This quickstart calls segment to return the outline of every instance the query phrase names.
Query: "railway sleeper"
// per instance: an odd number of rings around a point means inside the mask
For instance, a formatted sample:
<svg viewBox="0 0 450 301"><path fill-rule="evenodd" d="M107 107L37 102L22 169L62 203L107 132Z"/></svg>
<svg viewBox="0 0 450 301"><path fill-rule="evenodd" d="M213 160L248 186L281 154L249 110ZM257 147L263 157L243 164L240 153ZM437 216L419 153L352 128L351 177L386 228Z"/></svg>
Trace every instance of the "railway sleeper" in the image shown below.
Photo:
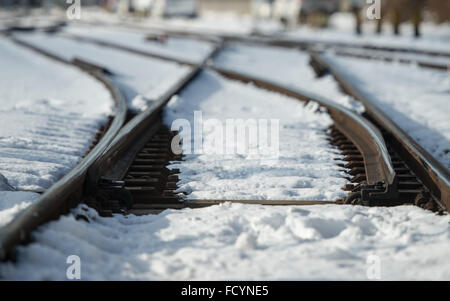
<svg viewBox="0 0 450 301"><path fill-rule="evenodd" d="M172 132L162 124L154 135L146 142L142 148L136 155L125 174L122 181L110 181L103 178L99 184L99 191L96 195L96 201L92 201L88 204L96 209L103 216L110 216L114 213L126 214L135 210L154 204L165 204L169 207L180 203L180 197L173 191L177 189L179 169L173 169L171 170L166 167L170 162L182 160L182 156L173 153L170 146L172 139L178 132Z"/></svg>

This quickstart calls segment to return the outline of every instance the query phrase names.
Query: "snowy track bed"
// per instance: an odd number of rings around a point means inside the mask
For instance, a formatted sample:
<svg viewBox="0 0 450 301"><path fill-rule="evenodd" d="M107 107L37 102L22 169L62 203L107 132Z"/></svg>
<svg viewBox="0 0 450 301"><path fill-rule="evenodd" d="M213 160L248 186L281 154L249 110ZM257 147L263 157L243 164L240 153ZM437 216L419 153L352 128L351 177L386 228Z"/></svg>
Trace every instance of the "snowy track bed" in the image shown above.
<svg viewBox="0 0 450 301"><path fill-rule="evenodd" d="M17 192L13 190L26 190L40 192L48 188L73 168L88 150L96 134L112 112L113 100L108 90L100 83L73 67L69 67L22 48L1 37L0 46L2 65L0 73L0 88L2 100L2 106L0 110L0 172L3 176L0 180L0 191L2 202L2 209L17 213L16 206L22 208L40 195L30 192Z"/></svg>
<svg viewBox="0 0 450 301"><path fill-rule="evenodd" d="M163 43L155 41L147 40L146 36L142 30L125 29L118 27L103 27L77 24L68 27L62 32L72 35L76 35L98 39L107 42L115 42L120 41L123 45L128 46L133 45L136 49L144 51L151 51L155 53L160 54L176 59L185 60L192 63L200 63L205 56L213 49L213 45L211 43L203 41L180 37L170 37Z"/></svg>
<svg viewBox="0 0 450 301"><path fill-rule="evenodd" d="M163 94L178 80L188 72L190 68L175 63L162 61L144 57L109 48L78 41L62 36L54 34L51 35L43 33L27 33L25 34L15 34L18 39L45 50L51 53L62 57L67 60L80 59L104 67L113 74L110 77L113 81L120 89L125 96L129 104L129 109L138 112L145 109L151 102L159 97Z"/></svg>
<svg viewBox="0 0 450 301"><path fill-rule="evenodd" d="M314 71L309 65L310 55L306 52L302 52L295 49L287 49L282 47L247 45L243 43L230 43L214 58L214 65L253 76L255 76L302 89L306 91L311 91L319 95L332 100L350 109L361 111L363 110L362 106L346 95L341 92L338 85L331 76L328 76L318 79Z"/></svg>
<svg viewBox="0 0 450 301"><path fill-rule="evenodd" d="M328 55L329 59L336 63L338 68L352 79L354 83L371 96L376 105L380 108L395 122L418 142L422 146L444 165L450 169L450 119L450 109L448 102L450 94L449 89L448 74L444 71L425 70L412 66L388 63L372 62L359 59L351 59Z"/></svg>
<svg viewBox="0 0 450 301"><path fill-rule="evenodd" d="M26 41L72 60L75 56L106 68L113 73L111 77L124 93L138 114L124 126L94 166L93 177L88 178L90 205L116 203L119 208L98 211L111 213L111 218L100 217L97 212L83 205L32 233L33 241L29 246L16 248L17 262L0 263L0 277L8 279L65 280L67 256L75 254L82 258L82 280L297 280L302 279L359 280L372 279L368 273L372 262L377 262L382 280L450 280L450 267L447 263L450 233L449 215L439 216L412 206L389 208L371 208L344 205L292 206L296 200L333 201L348 194L340 189L350 181L375 185L377 193L389 192L399 171L409 177L407 168L395 157L395 169L381 133L362 117L335 104L330 98L358 112L362 111L359 105L339 91L331 76L317 80L308 64L308 56L293 50L232 44L216 59L215 66L238 70L244 74L232 74L208 64L190 67L144 58L129 50L123 52L87 43L80 44L62 36L47 36L39 33L19 36ZM212 44L191 40L176 44L155 42L149 47L142 33L124 33L119 34L127 46L146 51L185 61L190 65L212 55ZM195 200L284 200L286 207L234 204L229 202L203 209L166 210L158 215L134 216L133 205L124 209L120 196L127 191L141 196L140 208L146 214L195 204ZM229 144L227 123L231 121L256 122L258 131L245 133L258 139L243 142L244 152L235 151L241 141ZM15 200L32 198L34 194L17 195L1 205L0 218L9 218L27 204L17 204ZM168 153L173 133L165 127L181 130L183 157ZM261 141L261 121L278 124L277 135L271 132L269 141ZM117 186L122 179L124 186L105 195L110 187L97 181L106 175ZM346 179L345 161L350 163L352 172L364 172L360 181ZM149 84L145 78L148 68L159 71L163 78L152 73ZM110 27L103 34L107 41L116 42ZM360 192L374 187L346 185ZM315 97L320 105L312 101L305 105L297 100L309 100ZM2 190L11 190L11 186L3 180ZM344 149L350 154L344 162L341 153ZM380 205L395 202L391 199L381 199ZM179 52L182 44L193 51ZM408 180L408 186L417 187L416 182ZM270 61L284 54L289 58ZM71 204L72 208L81 201L81 197ZM57 157L58 163L69 159ZM34 155L47 149L42 146ZM225 77L255 84L246 84ZM45 100L41 105L54 104ZM199 114L202 120L198 131ZM83 28L83 34L91 34Z"/></svg>
<svg viewBox="0 0 450 301"><path fill-rule="evenodd" d="M113 218L101 218L91 209L87 212L79 207L73 213L45 226L34 234L36 241L27 247L19 247L17 264L8 263L0 264L0 274L7 279L40 280L65 280L66 257L76 253L82 261L82 280L350 280L368 280L369 270L374 262L378 262L381 280L450 280L449 250L450 232L449 216L438 216L413 206L404 206L393 208L370 208L358 206L338 206L334 205L291 207L271 207L228 203L203 209L168 210L160 214L140 217L118 215ZM88 216L90 223L75 219L76 213Z"/></svg>
<svg viewBox="0 0 450 301"><path fill-rule="evenodd" d="M182 118L194 123L194 111L201 112L204 122L210 118L210 123L205 125L203 131L203 147L213 146L203 150L205 154L187 154L183 161L168 167L180 169L179 192L187 193L187 199L232 199L325 200L332 201L346 194L340 189L346 182L334 159L339 158L339 151L328 144L326 130L333 123L327 114L313 113L318 107L306 108L297 100L224 79L212 72L205 72L178 96L176 101L169 103L165 116L165 123L170 127L173 121ZM241 154L236 154L235 150L231 149L230 155L226 155L235 141L225 140L226 119L233 121L237 119L255 121L263 119L269 123L274 119L279 125L279 145L267 145L269 157L265 157L258 152L266 146L257 143ZM185 132L184 140L193 139L188 145L194 145L194 135ZM221 125L220 129L216 126L217 122ZM253 147L254 155L250 155ZM218 140L226 143L217 143Z"/></svg>

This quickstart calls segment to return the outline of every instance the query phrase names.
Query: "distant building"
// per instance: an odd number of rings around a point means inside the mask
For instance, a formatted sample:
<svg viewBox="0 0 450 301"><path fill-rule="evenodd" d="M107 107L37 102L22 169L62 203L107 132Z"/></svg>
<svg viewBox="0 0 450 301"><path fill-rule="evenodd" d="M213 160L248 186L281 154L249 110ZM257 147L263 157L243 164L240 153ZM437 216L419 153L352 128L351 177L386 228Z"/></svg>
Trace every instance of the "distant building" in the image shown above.
<svg viewBox="0 0 450 301"><path fill-rule="evenodd" d="M228 12L243 15L250 15L252 11L252 2L255 0L197 0L198 2L199 13L201 14L207 12Z"/></svg>

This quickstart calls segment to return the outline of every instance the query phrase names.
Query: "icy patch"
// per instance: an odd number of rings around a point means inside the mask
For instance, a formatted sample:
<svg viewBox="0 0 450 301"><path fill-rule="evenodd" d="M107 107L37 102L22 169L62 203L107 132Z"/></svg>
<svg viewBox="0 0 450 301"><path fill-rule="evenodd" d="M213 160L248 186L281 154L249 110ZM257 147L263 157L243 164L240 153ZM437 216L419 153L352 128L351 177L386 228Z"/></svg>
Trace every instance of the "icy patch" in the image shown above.
<svg viewBox="0 0 450 301"><path fill-rule="evenodd" d="M180 162L172 163L168 168L179 168L181 172L178 192L185 194L187 199L225 199L290 200L316 200L333 201L345 195L341 188L347 181L334 160L340 157L338 150L328 144L326 129L332 122L327 113L317 112L318 106L311 102L306 108L303 102L245 84L225 79L212 72L204 72L176 98L172 100L165 111L164 123L171 128L172 122L182 119L188 120L191 126L191 131L184 130L180 132L183 138L183 149L187 146L189 140L192 147L197 139L203 144L204 154L194 153L184 152L185 158ZM279 152L276 160L265 162L264 157L250 154L251 149L258 153L262 140L257 141L246 153L238 153L232 146L232 141L227 141L225 131L227 119L256 120L278 120ZM194 131L194 111L201 112L203 120L203 136ZM217 131L210 125L213 119L225 129ZM225 139L224 145L216 142Z"/></svg>
<svg viewBox="0 0 450 301"><path fill-rule="evenodd" d="M450 280L450 263L448 259L450 247L450 216L437 216L432 213L413 206L404 206L392 208L370 208L358 206L325 205L321 206L279 207L225 203L221 205L200 209L168 210L160 214L139 217L118 215L113 218L101 218L91 209L86 211L81 205L72 213L42 227L34 234L35 242L26 247L19 247L17 263L0 263L0 274L7 280L65 280L67 266L66 262L67 256L75 254L81 258L81 280L371 280L375 276L382 280ZM74 219L78 213L88 217L90 223ZM368 272L374 269L379 275Z"/></svg>
<svg viewBox="0 0 450 301"><path fill-rule="evenodd" d="M213 63L220 67L240 72L287 85L311 92L336 102L348 108L358 112L363 112L364 108L360 103L356 102L350 97L342 93L338 85L331 75L327 75L321 78L317 78L314 70L310 67L309 62L310 57L308 53L293 49L288 49L280 47L257 46L235 43L228 46L218 54Z"/></svg>

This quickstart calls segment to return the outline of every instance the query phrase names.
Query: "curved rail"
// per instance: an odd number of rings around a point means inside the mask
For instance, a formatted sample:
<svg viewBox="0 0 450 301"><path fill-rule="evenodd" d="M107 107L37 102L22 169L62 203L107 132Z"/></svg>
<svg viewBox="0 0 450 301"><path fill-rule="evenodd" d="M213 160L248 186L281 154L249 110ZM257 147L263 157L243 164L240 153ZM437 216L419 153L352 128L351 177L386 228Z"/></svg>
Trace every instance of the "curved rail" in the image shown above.
<svg viewBox="0 0 450 301"><path fill-rule="evenodd" d="M88 154L67 174L52 186L31 205L19 214L9 223L0 229L0 260L5 260L10 254L14 246L28 241L30 237L30 233L41 225L54 219L65 213L79 203L84 189L85 179L89 168L95 161L107 148L121 128L125 121L127 110L127 104L122 94L119 90L109 79L98 72L86 69L81 69L103 83L110 92L115 102L115 115L108 129L105 133L102 138ZM13 39L16 43L28 48L57 61L73 66L71 63L65 60L18 40Z"/></svg>
<svg viewBox="0 0 450 301"><path fill-rule="evenodd" d="M277 92L303 101L314 101L327 109L331 117L335 123L335 127L351 140L356 146L363 156L367 179L367 183L371 187L362 187L362 192L364 199L379 200L384 200L395 197L396 193L396 174L394 170L392 162L383 137L378 129L369 121L363 117L338 104L323 97L303 90L267 80L247 75L222 68L214 67L210 67L226 77L246 82L250 82L262 88ZM373 189L376 185L378 189ZM365 188L370 188L366 191L365 192Z"/></svg>
<svg viewBox="0 0 450 301"><path fill-rule="evenodd" d="M29 233L40 225L60 215L78 202L82 194L87 192L94 195L99 183L106 174L111 181L122 179L123 172L133 159L133 151L129 152L131 148L136 150L149 134L153 123L169 100L184 87L204 68L209 68L229 78L252 83L262 88L278 92L303 101L314 101L328 110L337 128L352 140L363 156L367 177L367 183L378 188L366 189L362 188L361 193L374 198L382 198L395 193L396 177L394 169L382 135L376 127L363 117L333 102L314 94L259 78L215 67L207 63L222 46L218 45L202 63L196 66L180 81L156 101L150 105L148 109L131 120L119 131L120 126L125 119L124 113L120 120L115 119L106 136L76 168L42 196L40 200L8 224L0 234L0 242L2 246L2 253L0 258L5 258L15 245L25 241L29 237ZM124 101L119 91L110 85L107 85L117 100ZM17 42L49 56L54 56L20 41ZM114 47L130 52L134 51L130 48L124 48L108 42L108 47ZM192 63L179 61L165 56L165 59L192 66ZM97 70L89 72L106 82ZM154 54L137 50L136 54L150 56ZM75 60L71 63L81 66L88 66L79 60ZM212 200L202 205L218 203Z"/></svg>
<svg viewBox="0 0 450 301"><path fill-rule="evenodd" d="M151 126L170 99L180 91L199 74L205 64L221 47L217 45L200 64L192 68L189 72L167 91L156 100L150 104L148 108L128 122L120 131L107 149L96 161L89 170L89 178L91 183L95 185L103 175L108 174L116 180L123 178L124 165L128 165L130 160L123 161L119 168L114 168L124 155L125 152L129 153L130 146L135 144L134 150L139 150L141 144L146 141L151 134ZM126 155L130 159L134 156ZM138 139L141 143L135 143ZM185 63L189 65L190 63Z"/></svg>
<svg viewBox="0 0 450 301"><path fill-rule="evenodd" d="M351 84L351 80L341 72L333 62L325 57L317 53L311 53L312 59L324 69L329 71L333 75L345 92L351 95L356 99L363 103L366 109L366 113L391 135L395 138L399 145L400 151L404 157L408 158L408 163L415 173L430 190L437 199L441 205L450 211L450 173L448 169L440 163L392 120L380 109L374 103L371 96L360 89L355 85Z"/></svg>
<svg viewBox="0 0 450 301"><path fill-rule="evenodd" d="M278 92L304 101L308 101L312 100L327 108L336 124L336 127L354 142L364 159L364 164L366 172L368 186L363 186L363 200L383 200L396 198L396 175L384 140L378 129L367 120L359 115L341 106L334 102L312 93L277 83L264 79L213 66L209 64L204 66L211 69L227 77L246 82L251 82L262 88ZM131 47L125 47L116 43L103 41L93 38L86 38L76 35L64 35L67 37L77 40L81 38L86 42L88 42L148 57L152 57L187 65L192 66L192 63L153 53L149 51L135 50ZM216 46L213 56L221 46ZM367 205L369 201L365 201Z"/></svg>
<svg viewBox="0 0 450 301"><path fill-rule="evenodd" d="M313 100L328 109L339 130L351 138L363 155L366 171L368 184L376 185L381 183L391 192L395 186L395 173L383 137L377 128L361 116L341 106L334 102L309 92L269 81L268 80L216 67L209 64L205 66L227 77L247 82L251 82L263 88L271 90L305 101ZM76 40L81 39L84 41L121 50L148 57L152 57L187 65L193 65L189 62L183 61L158 54L154 54L148 51L135 50L131 47L124 47L116 43L97 40L99 39L81 37L77 35L64 35ZM216 46L214 54L210 55L211 59L220 46Z"/></svg>

